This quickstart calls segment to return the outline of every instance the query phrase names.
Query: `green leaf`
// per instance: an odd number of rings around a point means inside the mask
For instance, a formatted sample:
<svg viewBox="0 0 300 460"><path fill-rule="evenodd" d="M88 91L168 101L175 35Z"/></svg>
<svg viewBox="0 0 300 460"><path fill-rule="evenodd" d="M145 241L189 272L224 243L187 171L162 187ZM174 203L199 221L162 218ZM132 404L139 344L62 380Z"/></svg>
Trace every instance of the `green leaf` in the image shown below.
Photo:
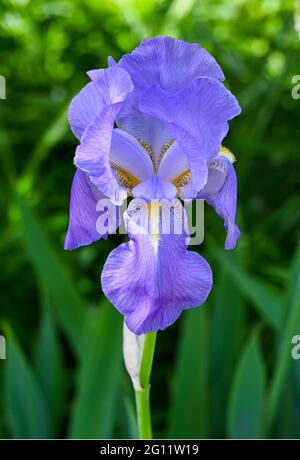
<svg viewBox="0 0 300 460"><path fill-rule="evenodd" d="M243 352L237 366L233 380L229 399L227 424L228 428L228 436L231 438L258 438L262 436L261 428L265 386L266 382L266 376L263 359L260 351L259 340L259 334L257 329L252 335Z"/></svg>
<svg viewBox="0 0 300 460"><path fill-rule="evenodd" d="M40 386L42 390L47 407L47 411L51 422L52 430L54 433L58 432L66 407L66 396L67 388L65 370L60 342L53 321L49 306L46 301L44 306L41 324L36 348L35 363L35 370Z"/></svg>
<svg viewBox="0 0 300 460"><path fill-rule="evenodd" d="M129 436L129 439L137 439L138 437L138 430L136 416L136 412L134 404L132 400L127 397L127 398L124 399L125 412L126 416L125 423L127 424L127 428Z"/></svg>
<svg viewBox="0 0 300 460"><path fill-rule="evenodd" d="M122 317L106 300L100 310L90 312L84 327L81 343L81 362L78 375L76 397L69 434L69 438L111 438L114 420L118 413L115 408L121 378L120 373L122 365Z"/></svg>
<svg viewBox="0 0 300 460"><path fill-rule="evenodd" d="M267 433L271 430L275 421L287 376L290 370L297 365L291 358L291 341L293 336L299 333L300 319L300 243L299 241L295 257L292 266L290 278L290 283L288 291L287 302L286 317L283 323L283 329L280 335L280 343L278 350L276 362L270 387L269 396L267 401L265 425ZM297 373L293 375L297 378Z"/></svg>
<svg viewBox="0 0 300 460"><path fill-rule="evenodd" d="M213 252L217 257L222 267L226 271L242 294L250 300L264 319L271 327L277 331L279 331L282 325L284 311L283 306L283 300L281 294L265 282L263 282L254 276L245 272L241 266L234 263L230 255L230 254L218 250Z"/></svg>
<svg viewBox="0 0 300 460"><path fill-rule="evenodd" d="M221 438L225 436L224 428L226 424L226 412L229 388L238 355L244 339L246 324L246 312L244 299L230 277L227 273L221 273L216 282L213 306L212 311L211 342L211 406L211 424L213 431L213 437Z"/></svg>
<svg viewBox="0 0 300 460"><path fill-rule="evenodd" d="M4 391L4 368L0 360L0 439L2 439L6 438L5 433L5 410Z"/></svg>
<svg viewBox="0 0 300 460"><path fill-rule="evenodd" d="M41 389L38 384L32 369L27 362L13 334L6 334L7 342L7 354L5 374L5 400L9 429L13 438L22 438L26 439L37 438L47 438L51 437L50 427L46 406Z"/></svg>
<svg viewBox="0 0 300 460"><path fill-rule="evenodd" d="M207 406L208 398L207 389L208 367L208 321L206 315L205 307L184 311L181 335L178 346L178 351L176 360L175 377L176 379L171 400L171 407L168 438L186 438L193 439L206 437L208 424L208 410Z"/></svg>
<svg viewBox="0 0 300 460"><path fill-rule="evenodd" d="M42 285L49 297L51 303L55 308L55 312L75 352L79 352L79 339L85 314L84 304L78 295L63 265L52 248L45 233L43 228L35 217L29 206L22 200L20 205L23 227L23 239L28 252L29 259L35 268L39 279Z"/></svg>
<svg viewBox="0 0 300 460"><path fill-rule="evenodd" d="M68 131L67 112L67 106L64 106L60 113L58 115L47 128L40 140L37 143L26 165L26 168L17 186L21 192L28 192L32 188L34 179L39 176L37 173L40 166L47 157L52 148L65 136Z"/></svg>

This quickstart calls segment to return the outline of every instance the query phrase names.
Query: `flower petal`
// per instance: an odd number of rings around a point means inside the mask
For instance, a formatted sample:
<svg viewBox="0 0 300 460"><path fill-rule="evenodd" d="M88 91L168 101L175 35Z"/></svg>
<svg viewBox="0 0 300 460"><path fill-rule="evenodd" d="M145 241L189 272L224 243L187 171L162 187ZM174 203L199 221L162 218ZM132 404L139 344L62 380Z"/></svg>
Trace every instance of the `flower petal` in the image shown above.
<svg viewBox="0 0 300 460"><path fill-rule="evenodd" d="M85 130L88 126L103 109L107 105L123 101L127 95L133 88L130 78L127 72L121 69L114 68L110 69L103 69L93 70L87 73L93 81L87 84L71 102L68 113L69 121L72 130L75 136L80 140Z"/></svg>
<svg viewBox="0 0 300 460"><path fill-rule="evenodd" d="M112 139L109 157L110 162L129 172L140 181L145 181L154 175L153 164L149 155L139 142L134 137L122 130L118 129L113 129Z"/></svg>
<svg viewBox="0 0 300 460"><path fill-rule="evenodd" d="M143 90L157 85L169 92L175 92L181 89L192 80L201 76L207 76L220 80L224 80L224 75L220 67L212 56L204 49L197 44L192 44L170 37L159 36L151 39L144 39L138 47L130 54L124 55L117 65L127 70L130 75L137 90Z"/></svg>
<svg viewBox="0 0 300 460"><path fill-rule="evenodd" d="M153 157L157 164L161 154L164 145L167 144L171 137L166 123L156 118L154 118L142 112L138 108L138 97L136 93L131 93L126 101L126 102L117 117L117 124L119 128L126 131L146 144L152 149Z"/></svg>
<svg viewBox="0 0 300 460"><path fill-rule="evenodd" d="M175 198L177 194L177 190L175 186L171 183L160 178L159 176L154 175L149 179L141 183L135 187L132 191L132 196L136 198L141 198L149 201L154 200L158 200L167 199L171 200Z"/></svg>
<svg viewBox="0 0 300 460"><path fill-rule="evenodd" d="M189 161L191 176L191 182L196 191L201 190L207 181L207 162L219 152L222 141L229 129L228 121L240 113L240 108L235 97L217 80L205 77L200 77L189 84L182 90L171 96L158 87L153 88L143 95L139 106L141 111L167 122L171 135L182 146Z"/></svg>
<svg viewBox="0 0 300 460"><path fill-rule="evenodd" d="M111 56L109 56L107 62L108 62L108 66L111 67L115 66L117 63L113 57Z"/></svg>
<svg viewBox="0 0 300 460"><path fill-rule="evenodd" d="M134 84L134 91L129 97L117 118L118 126L133 135L138 137L151 146L155 160L159 158L163 148L172 138L165 122L141 112L138 107L139 99L144 91L157 85L169 93L177 92L193 80L201 76L207 76L221 80L225 79L223 72L213 57L204 49L197 44L193 44L172 38L159 36L152 39L145 39L133 52L122 57L117 66L126 70L130 75Z"/></svg>
<svg viewBox="0 0 300 460"><path fill-rule="evenodd" d="M109 159L113 129L116 116L120 110L124 101L133 88L129 75L124 70L113 67L101 72L101 76L95 80L94 85L100 85L103 89L103 97L105 104L101 111L88 126L85 130L81 138L81 144L77 147L74 161L77 167L87 172L92 182L108 197L117 205L121 204L127 194L126 190L119 184L110 166Z"/></svg>
<svg viewBox="0 0 300 460"><path fill-rule="evenodd" d="M102 96L101 86L90 82L81 90L79 94L74 97L71 103L69 108L68 115L70 126L75 136L80 140L86 128L103 108L104 104Z"/></svg>
<svg viewBox="0 0 300 460"><path fill-rule="evenodd" d="M77 248L81 246L87 245L102 238L106 238L109 232L115 231L118 226L120 221L119 210L111 204L106 211L104 208L97 210L97 202L104 197L90 181L86 173L77 168L74 177L71 190L70 209L69 224L64 247L69 250ZM100 216L105 217L109 222L110 227L104 228L104 232L99 232L99 226L97 226L97 221Z"/></svg>
<svg viewBox="0 0 300 460"><path fill-rule="evenodd" d="M184 151L184 147L176 142L173 143L168 149L166 153L163 157L160 162L158 174L160 178L164 179L164 180L172 182L178 177L189 170L189 162L187 157Z"/></svg>
<svg viewBox="0 0 300 460"><path fill-rule="evenodd" d="M225 249L235 249L237 239L240 235L240 231L236 225L235 222L237 195L237 179L234 167L230 161L221 153L213 160L209 164L209 172L207 184L205 186L198 194L197 198L205 199L212 207L214 207L218 215L224 219L224 225L227 232L227 237L225 243Z"/></svg>
<svg viewBox="0 0 300 460"><path fill-rule="evenodd" d="M182 232L178 233L174 232L160 234L158 245L154 243L154 235L146 231L132 231L139 227L128 208L125 219L131 241L121 245L110 254L105 264L101 278L103 291L111 302L125 317L126 324L130 330L136 334L143 334L165 328L173 323L180 315L183 310L200 305L205 301L212 287L212 274L209 265L199 254L187 250L186 234ZM138 214L142 213L138 200L133 200L130 206L136 206ZM175 209L172 215L174 220L178 218L177 213L178 209ZM175 204L183 209L177 199Z"/></svg>

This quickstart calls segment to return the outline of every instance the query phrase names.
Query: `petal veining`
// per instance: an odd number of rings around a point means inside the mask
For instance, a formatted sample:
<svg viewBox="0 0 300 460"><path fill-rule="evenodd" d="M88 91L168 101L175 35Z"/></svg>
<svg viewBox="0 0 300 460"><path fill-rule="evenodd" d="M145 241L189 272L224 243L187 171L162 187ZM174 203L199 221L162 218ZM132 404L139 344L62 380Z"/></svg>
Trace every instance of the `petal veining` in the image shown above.
<svg viewBox="0 0 300 460"><path fill-rule="evenodd" d="M170 37L165 37L160 36L150 39L144 39L138 47L133 52L122 57L117 65L125 69L130 74L135 86L139 90L143 90L151 87L157 85L166 90L171 92L175 92L181 89L192 80L201 76L206 76L222 80L224 79L224 75L220 67L212 56L203 48L198 44L192 44Z"/></svg>
<svg viewBox="0 0 300 460"><path fill-rule="evenodd" d="M109 161L135 176L140 182L148 179L154 174L153 165L148 153L134 137L122 130L118 129L113 130L110 152L109 155Z"/></svg>
<svg viewBox="0 0 300 460"><path fill-rule="evenodd" d="M153 244L153 236L146 231L138 232L132 230L138 226L134 218L134 223L129 209L126 220L128 231L131 241L121 245L110 254L104 267L101 278L103 291L112 303L125 317L126 324L131 331L137 334L142 334L165 328L174 322L184 309L199 306L205 301L212 287L212 274L208 263L198 253L187 250L186 234L182 232L177 234L173 231L159 235L159 244ZM177 215L175 211L172 215L174 220ZM139 207L137 212L142 212Z"/></svg>
<svg viewBox="0 0 300 460"><path fill-rule="evenodd" d="M119 209L111 204L108 209L97 210L97 202L105 197L90 181L86 173L78 169L75 173L71 189L70 208L69 225L65 241L65 249L71 250L89 244L102 238L106 238L109 232L109 227L103 227L104 231L100 232L96 222L100 216L106 213L105 218L109 219L110 228L112 232L116 230L120 222ZM112 222L114 224L112 229L111 227Z"/></svg>
<svg viewBox="0 0 300 460"><path fill-rule="evenodd" d="M233 249L240 234L240 231L235 223L236 206L237 198L237 180L235 170L232 161L232 156L228 157L228 151L221 150L219 155L209 162L209 173L207 182L204 188L199 192L198 197L204 199L213 207L214 207L218 215L224 219L224 224L227 235L225 245L225 249Z"/></svg>

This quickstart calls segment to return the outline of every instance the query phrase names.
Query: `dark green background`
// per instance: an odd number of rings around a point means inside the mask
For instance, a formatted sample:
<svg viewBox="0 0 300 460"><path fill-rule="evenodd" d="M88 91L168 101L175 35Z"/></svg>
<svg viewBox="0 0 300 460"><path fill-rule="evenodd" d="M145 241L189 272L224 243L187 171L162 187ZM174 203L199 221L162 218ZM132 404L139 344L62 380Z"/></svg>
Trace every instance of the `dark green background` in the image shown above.
<svg viewBox="0 0 300 460"><path fill-rule="evenodd" d="M69 192L74 170L72 160L76 142L67 125L66 110L72 97L88 82L85 72L92 68L105 67L108 54L117 59L134 48L142 38L162 34L200 43L217 58L225 73L227 86L237 95L243 114L231 123L231 130L225 143L237 156L236 166L239 182L238 222L243 232L235 252L223 251L225 235L222 222L210 208L206 207L205 242L199 249L211 264L214 274L214 290L203 307L184 313L175 325L159 333L152 382L153 430L158 437L300 437L300 362L291 359L291 337L300 333L300 252L297 248L300 218L300 143L299 120L300 101L291 98L292 76L300 73L300 41L294 26L294 1L248 0L146 0L59 0L0 0L0 74L6 77L7 99L0 101L0 151L1 178L0 201L1 229L0 328L7 341L7 360L0 362L0 436L16 438L63 437L136 437L136 427L133 393L122 363L121 348L122 318L104 298L99 285L100 272L108 254L122 239L118 236L72 252L64 252L63 243L68 221Z"/></svg>

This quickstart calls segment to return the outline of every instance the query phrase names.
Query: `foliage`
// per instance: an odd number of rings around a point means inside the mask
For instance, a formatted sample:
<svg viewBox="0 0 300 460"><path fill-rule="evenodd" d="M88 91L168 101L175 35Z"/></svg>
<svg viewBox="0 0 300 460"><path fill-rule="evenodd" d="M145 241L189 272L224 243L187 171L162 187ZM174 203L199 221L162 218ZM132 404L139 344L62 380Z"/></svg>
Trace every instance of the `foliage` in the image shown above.
<svg viewBox="0 0 300 460"><path fill-rule="evenodd" d="M205 220L206 238L200 249L214 270L214 291L204 307L184 313L175 325L159 334L152 381L152 397L154 432L158 437L300 437L300 363L291 359L291 337L300 333L300 259L298 245L300 214L299 101L291 98L292 76L299 74L299 39L294 28L294 1L266 0L112 0L53 0L1 0L0 19L1 60L0 72L6 79L7 99L0 102L1 191L0 195L1 227L0 329L7 342L7 359L0 362L0 437L85 437L136 437L133 393L121 360L121 317L107 302L100 290L99 274L110 250L120 243L119 235L71 253L63 252L63 242L68 220L69 192L73 174L72 159L76 142L67 125L66 110L71 98L88 81L83 73L92 68L106 66L106 56L111 55L116 59L133 48L143 37L165 34L200 43L216 57L224 70L228 85L237 96L243 109L242 115L232 122L226 145L238 156L236 165L239 181L238 220L243 233L235 253L225 253L222 247L225 236L222 223L207 207Z"/></svg>

